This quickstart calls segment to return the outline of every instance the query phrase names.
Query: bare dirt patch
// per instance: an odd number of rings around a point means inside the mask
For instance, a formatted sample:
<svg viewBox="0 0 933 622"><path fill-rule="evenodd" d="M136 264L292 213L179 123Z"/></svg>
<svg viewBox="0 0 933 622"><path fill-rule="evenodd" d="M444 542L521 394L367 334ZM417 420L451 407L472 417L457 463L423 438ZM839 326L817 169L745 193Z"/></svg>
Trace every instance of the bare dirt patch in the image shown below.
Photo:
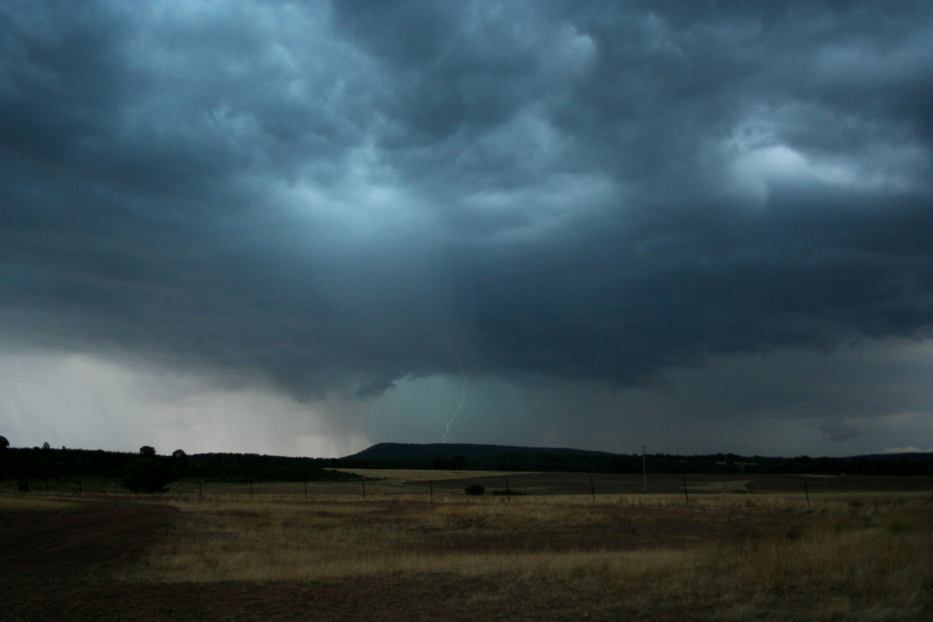
<svg viewBox="0 0 933 622"><path fill-rule="evenodd" d="M85 586L101 573L130 562L170 527L174 509L164 505L101 498L97 499L69 499L45 509L24 508L0 511L0 601L4 606L3 616L7 619L45 619L48 613L58 618L74 604L84 600L82 593Z"/></svg>

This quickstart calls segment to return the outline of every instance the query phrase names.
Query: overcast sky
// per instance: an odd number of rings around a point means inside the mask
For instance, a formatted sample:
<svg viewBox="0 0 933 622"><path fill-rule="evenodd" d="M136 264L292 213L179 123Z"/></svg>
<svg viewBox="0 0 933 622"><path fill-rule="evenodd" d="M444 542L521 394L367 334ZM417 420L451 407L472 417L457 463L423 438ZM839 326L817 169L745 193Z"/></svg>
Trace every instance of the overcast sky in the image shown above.
<svg viewBox="0 0 933 622"><path fill-rule="evenodd" d="M340 456L378 441L507 443L632 451L837 455L933 447L933 2L913 2L383 2L23 2L0 5L0 431L15 445L174 449Z"/></svg>

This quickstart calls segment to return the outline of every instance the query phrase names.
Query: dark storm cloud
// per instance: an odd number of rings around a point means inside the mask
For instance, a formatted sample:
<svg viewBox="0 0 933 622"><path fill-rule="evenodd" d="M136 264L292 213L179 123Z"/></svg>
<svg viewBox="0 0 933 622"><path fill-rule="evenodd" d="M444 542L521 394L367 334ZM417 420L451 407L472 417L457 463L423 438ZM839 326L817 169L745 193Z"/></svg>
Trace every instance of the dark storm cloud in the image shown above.
<svg viewBox="0 0 933 622"><path fill-rule="evenodd" d="M4 340L17 346L123 352L169 364L266 376L302 398L339 386L374 396L404 377L457 371L447 346L453 340L472 372L640 383L665 366L695 364L711 354L766 351L777 346L828 348L852 338L923 335L933 315L933 209L929 179L933 131L933 11L928 3L530 3L339 2L327 5L55 3L22 2L0 8L0 166L0 316Z"/></svg>

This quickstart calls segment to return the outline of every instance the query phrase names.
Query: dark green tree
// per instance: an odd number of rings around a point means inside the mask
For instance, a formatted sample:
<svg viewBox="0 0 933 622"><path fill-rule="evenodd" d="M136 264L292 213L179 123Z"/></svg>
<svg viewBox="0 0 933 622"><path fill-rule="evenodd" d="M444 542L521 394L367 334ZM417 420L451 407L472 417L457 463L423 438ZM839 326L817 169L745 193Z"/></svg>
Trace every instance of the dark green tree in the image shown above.
<svg viewBox="0 0 933 622"><path fill-rule="evenodd" d="M124 473L123 480L123 486L133 492L152 493L165 492L169 483L176 481L177 477L175 472L168 463L149 457L145 457L131 462Z"/></svg>
<svg viewBox="0 0 933 622"><path fill-rule="evenodd" d="M3 436L0 436L0 451L7 449L9 446L9 442L7 438Z"/></svg>
<svg viewBox="0 0 933 622"><path fill-rule="evenodd" d="M156 451L154 447L146 445L143 445L139 451L140 455L145 456L151 457L156 455Z"/></svg>

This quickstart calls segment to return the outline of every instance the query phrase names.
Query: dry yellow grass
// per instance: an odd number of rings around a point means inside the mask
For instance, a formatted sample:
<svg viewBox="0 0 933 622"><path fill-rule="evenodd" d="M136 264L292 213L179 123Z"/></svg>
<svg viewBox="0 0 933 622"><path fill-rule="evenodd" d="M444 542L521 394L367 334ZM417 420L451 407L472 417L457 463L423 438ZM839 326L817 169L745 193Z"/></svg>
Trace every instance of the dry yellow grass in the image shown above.
<svg viewBox="0 0 933 622"><path fill-rule="evenodd" d="M933 589L933 522L924 496L906 494L822 495L808 508L797 495L703 495L687 508L676 496L631 495L607 498L597 505L582 503L580 497L514 498L510 502L488 497L455 503L367 502L352 499L307 503L291 498L252 501L241 497L205 502L175 501L183 515L173 535L151 551L144 564L125 575L132 580L167 582L274 581L323 581L381 576L430 581L431 576L449 575L488 579L497 591L482 598L511 598L520 585L524 598L549 598L557 588L603 617L641 609L690 610L702 617L733 620L835 619L874 620L916 619L930 609Z"/></svg>
<svg viewBox="0 0 933 622"><path fill-rule="evenodd" d="M21 495L0 495L0 511L50 510L66 508L74 505L63 500L52 499Z"/></svg>

